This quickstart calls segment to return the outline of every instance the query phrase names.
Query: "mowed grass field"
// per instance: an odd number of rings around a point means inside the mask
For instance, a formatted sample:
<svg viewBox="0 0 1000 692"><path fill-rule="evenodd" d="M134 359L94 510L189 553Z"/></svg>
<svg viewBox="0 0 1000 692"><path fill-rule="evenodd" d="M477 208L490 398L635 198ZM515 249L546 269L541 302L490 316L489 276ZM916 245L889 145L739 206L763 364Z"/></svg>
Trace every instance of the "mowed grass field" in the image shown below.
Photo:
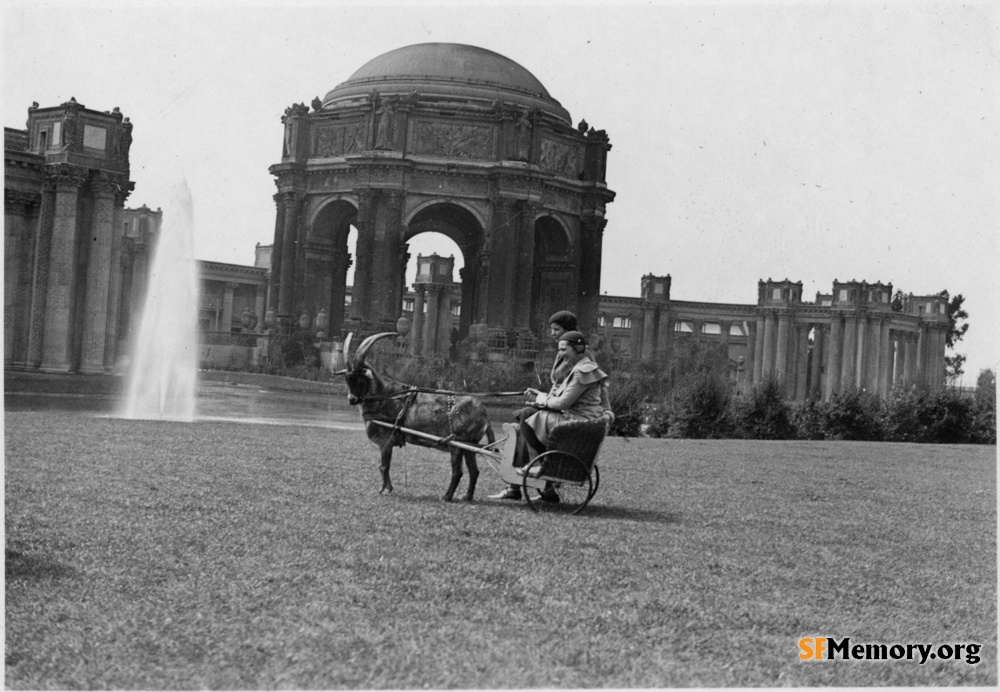
<svg viewBox="0 0 1000 692"><path fill-rule="evenodd" d="M7 413L5 417L6 617L6 686L11 689L190 688L441 688L900 685L997 685L996 448L987 447L807 442L682 441L608 439L600 460L602 484L590 507L578 517L534 514L523 504L486 500L502 484L485 462L475 503L440 501L450 474L446 455L411 446L396 452L393 496L380 496L376 454L361 431L223 423L138 422L68 413ZM821 634L861 643L983 644L980 664L955 661L800 662L798 639Z"/></svg>

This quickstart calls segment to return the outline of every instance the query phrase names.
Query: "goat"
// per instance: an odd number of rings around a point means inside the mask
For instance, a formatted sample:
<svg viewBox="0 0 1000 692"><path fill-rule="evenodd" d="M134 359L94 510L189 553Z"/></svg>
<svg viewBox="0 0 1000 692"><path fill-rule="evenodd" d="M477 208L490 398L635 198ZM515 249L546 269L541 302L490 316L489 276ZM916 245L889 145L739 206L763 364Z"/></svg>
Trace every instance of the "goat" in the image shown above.
<svg viewBox="0 0 1000 692"><path fill-rule="evenodd" d="M367 437L379 448L382 479L380 494L393 492L390 469L393 447L410 443L444 450L447 441L455 440L477 445L485 434L491 444L495 439L485 406L475 397L419 392L397 382L385 382L365 361L369 350L380 339L397 336L396 332L384 332L367 337L361 344L352 362L349 353L352 334L348 335L344 345L345 374L351 406L360 404ZM465 500L472 501L479 473L475 452L450 447L452 474L450 484L443 499L451 502L462 475L462 458L468 469L469 481ZM372 421L379 421L442 438L439 443L378 425Z"/></svg>

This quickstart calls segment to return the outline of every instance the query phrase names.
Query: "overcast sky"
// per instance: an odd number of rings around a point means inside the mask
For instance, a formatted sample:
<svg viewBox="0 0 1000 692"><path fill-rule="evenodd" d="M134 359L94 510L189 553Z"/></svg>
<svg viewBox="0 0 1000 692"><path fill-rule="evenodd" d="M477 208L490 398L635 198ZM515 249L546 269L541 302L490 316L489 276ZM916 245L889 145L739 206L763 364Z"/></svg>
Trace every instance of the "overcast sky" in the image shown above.
<svg viewBox="0 0 1000 692"><path fill-rule="evenodd" d="M325 94L377 54L425 41L467 43L502 53L532 72L571 114L610 135L607 181L618 197L607 209L602 291L637 297L642 273L672 274L674 299L755 303L758 278L802 280L806 299L830 290L833 279L882 281L917 295L947 290L965 295L971 329L957 350L968 354L967 381L1000 361L997 276L1000 214L1000 83L997 3L774 3L757 6L699 2L610 7L605 4L351 5L187 3L186 7L127 6L112 8L7 0L4 6L3 85L4 126L23 129L29 104L56 106L72 97L95 111L119 107L134 124L131 163L136 188L127 206L169 207L169 192L186 178L194 201L197 258L251 265L256 244L273 242L275 186L267 168L280 160L284 108Z"/></svg>

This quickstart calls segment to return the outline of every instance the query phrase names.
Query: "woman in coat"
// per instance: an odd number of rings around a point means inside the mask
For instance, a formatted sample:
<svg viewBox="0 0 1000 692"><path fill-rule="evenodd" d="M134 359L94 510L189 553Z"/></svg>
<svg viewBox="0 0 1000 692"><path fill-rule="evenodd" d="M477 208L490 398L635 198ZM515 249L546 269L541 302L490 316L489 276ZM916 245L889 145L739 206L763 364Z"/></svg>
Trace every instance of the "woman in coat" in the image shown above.
<svg viewBox="0 0 1000 692"><path fill-rule="evenodd" d="M521 422L520 431L531 452L530 457L525 462L544 452L552 429L561 423L576 420L588 420L600 418L608 408L606 387L607 376L588 355L584 336L580 332L572 331L561 335L558 345L559 355L568 369L567 377L560 383L554 385L548 394L532 389L527 390L527 395L536 397L534 404L541 409Z"/></svg>

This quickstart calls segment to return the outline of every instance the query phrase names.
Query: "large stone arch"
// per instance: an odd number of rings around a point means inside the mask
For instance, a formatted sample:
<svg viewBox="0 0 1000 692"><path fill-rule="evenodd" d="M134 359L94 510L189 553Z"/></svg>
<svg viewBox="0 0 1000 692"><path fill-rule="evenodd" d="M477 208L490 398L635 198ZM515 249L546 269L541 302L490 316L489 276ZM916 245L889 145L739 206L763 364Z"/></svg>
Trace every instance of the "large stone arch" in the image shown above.
<svg viewBox="0 0 1000 692"><path fill-rule="evenodd" d="M405 221L403 243L422 233L431 232L441 233L457 244L463 256L464 268L459 272L462 288L462 308L459 326L459 337L463 338L467 335L471 324L482 319L478 298L479 286L478 276L479 256L485 240L485 225L481 218L471 206L450 200L436 199L419 205Z"/></svg>
<svg viewBox="0 0 1000 692"><path fill-rule="evenodd" d="M557 311L569 308L575 304L577 291L576 280L576 268L573 262L573 244L570 231L562 220L552 214L544 214L537 217L534 222L534 250L532 284L532 329L539 334L544 334L549 316Z"/></svg>
<svg viewBox="0 0 1000 692"><path fill-rule="evenodd" d="M328 316L328 332L335 335L340 334L345 316L346 277L353 260L348 243L350 229L357 219L357 208L355 202L344 196L337 196L322 201L314 210L308 223L304 246L300 251L300 259L303 263L301 294L301 310L311 317L323 312Z"/></svg>

